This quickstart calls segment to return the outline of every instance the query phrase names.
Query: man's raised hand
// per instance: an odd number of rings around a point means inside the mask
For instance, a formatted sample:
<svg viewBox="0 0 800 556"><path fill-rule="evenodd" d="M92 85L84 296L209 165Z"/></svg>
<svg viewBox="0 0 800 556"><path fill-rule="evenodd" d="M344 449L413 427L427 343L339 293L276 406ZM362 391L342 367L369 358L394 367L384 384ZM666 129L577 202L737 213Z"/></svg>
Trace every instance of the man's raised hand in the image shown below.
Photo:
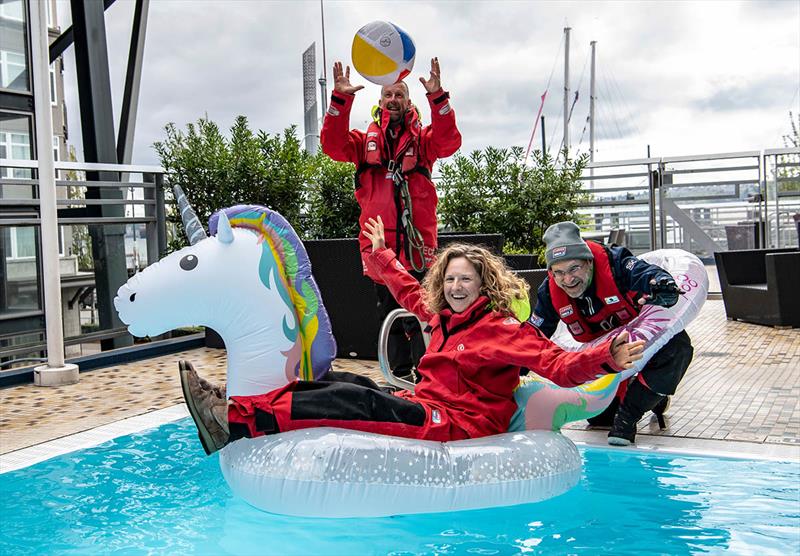
<svg viewBox="0 0 800 556"><path fill-rule="evenodd" d="M365 87L363 85L353 86L350 82L350 69L348 65L343 69L342 63L338 61L334 63L333 69L334 85L334 90L339 93L351 95Z"/></svg>
<svg viewBox="0 0 800 556"><path fill-rule="evenodd" d="M423 85L428 93L433 93L438 91L441 89L440 70L439 62L437 57L431 59L430 79L426 80L422 77L420 77L420 81Z"/></svg>

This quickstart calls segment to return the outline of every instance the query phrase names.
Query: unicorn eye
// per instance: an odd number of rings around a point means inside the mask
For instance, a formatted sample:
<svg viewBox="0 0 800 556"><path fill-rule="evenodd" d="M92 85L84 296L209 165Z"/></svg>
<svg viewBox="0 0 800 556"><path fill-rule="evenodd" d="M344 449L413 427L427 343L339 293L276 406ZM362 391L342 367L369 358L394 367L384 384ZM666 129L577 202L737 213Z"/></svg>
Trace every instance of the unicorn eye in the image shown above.
<svg viewBox="0 0 800 556"><path fill-rule="evenodd" d="M198 258L194 255L187 255L181 259L180 263L180 267L184 270L188 271L192 270L197 267L198 262Z"/></svg>

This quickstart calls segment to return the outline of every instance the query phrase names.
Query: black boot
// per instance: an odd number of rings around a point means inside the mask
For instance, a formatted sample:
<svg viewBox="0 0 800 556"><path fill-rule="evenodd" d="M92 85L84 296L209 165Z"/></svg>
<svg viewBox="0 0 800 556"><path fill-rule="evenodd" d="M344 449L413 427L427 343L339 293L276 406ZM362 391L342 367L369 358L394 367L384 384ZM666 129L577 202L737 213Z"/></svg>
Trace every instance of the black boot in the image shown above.
<svg viewBox="0 0 800 556"><path fill-rule="evenodd" d="M615 417L613 425L608 435L608 444L618 446L627 446L635 441L637 423L641 419L645 412L649 411L656 407L665 397L653 391L641 384L638 380L634 380L628 389L624 399Z"/></svg>
<svg viewBox="0 0 800 556"><path fill-rule="evenodd" d="M666 412L670 406L670 396L664 396L656 405L652 410L657 419L660 429L662 430L666 429L666 422L664 416Z"/></svg>

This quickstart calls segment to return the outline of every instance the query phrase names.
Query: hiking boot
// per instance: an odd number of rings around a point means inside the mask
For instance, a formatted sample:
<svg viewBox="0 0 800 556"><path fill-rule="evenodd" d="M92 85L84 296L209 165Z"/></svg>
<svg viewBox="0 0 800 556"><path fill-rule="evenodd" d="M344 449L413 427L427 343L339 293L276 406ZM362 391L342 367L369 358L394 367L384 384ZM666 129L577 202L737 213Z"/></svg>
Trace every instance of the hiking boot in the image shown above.
<svg viewBox="0 0 800 556"><path fill-rule="evenodd" d="M202 380L189 362L181 361L179 367L181 385L184 397L191 416L198 430L198 435L206 454L210 455L227 445L230 438L227 417L227 400L219 395L220 390L215 391L211 388L205 388L201 382ZM209 385L208 381L202 381Z"/></svg>
<svg viewBox="0 0 800 556"><path fill-rule="evenodd" d="M227 400L226 389L226 385L217 385L210 382L204 379L198 375L199 382L201 387L205 390L211 391L214 395L223 400ZM192 365L189 363L190 367Z"/></svg>
<svg viewBox="0 0 800 556"><path fill-rule="evenodd" d="M662 401L665 397L649 389L636 380L629 386L624 399L615 415L614 422L608 436L608 444L616 446L627 446L635 442L638 422L646 412L651 410Z"/></svg>

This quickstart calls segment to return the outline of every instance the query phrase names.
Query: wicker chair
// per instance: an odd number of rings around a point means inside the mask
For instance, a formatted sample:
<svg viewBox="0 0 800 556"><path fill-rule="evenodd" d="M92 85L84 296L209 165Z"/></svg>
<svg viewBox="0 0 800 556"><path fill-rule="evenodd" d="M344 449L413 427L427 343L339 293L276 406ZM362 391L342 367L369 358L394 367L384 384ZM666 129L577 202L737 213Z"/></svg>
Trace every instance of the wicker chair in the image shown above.
<svg viewBox="0 0 800 556"><path fill-rule="evenodd" d="M793 248L715 252L715 258L727 317L753 323L774 326L800 327L800 289L796 283L800 274L800 251Z"/></svg>

